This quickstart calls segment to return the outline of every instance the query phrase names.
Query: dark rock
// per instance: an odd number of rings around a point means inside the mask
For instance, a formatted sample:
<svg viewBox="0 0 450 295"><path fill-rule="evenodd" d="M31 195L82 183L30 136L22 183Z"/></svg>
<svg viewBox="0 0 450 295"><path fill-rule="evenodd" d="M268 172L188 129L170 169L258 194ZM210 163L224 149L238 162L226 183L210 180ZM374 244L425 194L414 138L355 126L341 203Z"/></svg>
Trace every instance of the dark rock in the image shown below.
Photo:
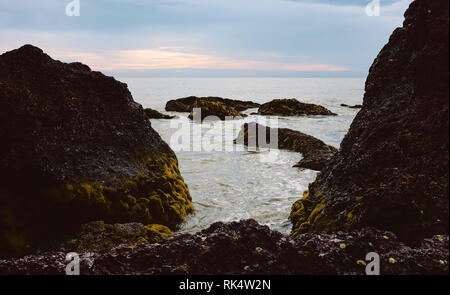
<svg viewBox="0 0 450 295"><path fill-rule="evenodd" d="M78 230L81 224L95 220L103 220L108 223L123 222L135 222L164 224L173 229L193 210L189 191L178 170L178 162L175 154L152 127L141 105L134 102L126 84L89 69L86 65L75 63L68 64L53 60L40 49L29 44L0 56L0 135L2 142L0 150L0 256L29 251L42 242L54 239L59 234Z"/></svg>
<svg viewBox="0 0 450 295"><path fill-rule="evenodd" d="M69 240L62 245L62 248L69 252L75 252L80 253L87 252L104 253L121 244L126 244L131 245L143 243L147 244L156 243L163 239L167 238L173 235L172 231L168 227L157 224L144 225L140 223L112 224L105 224L102 220L81 225L81 232L74 238Z"/></svg>
<svg viewBox="0 0 450 295"><path fill-rule="evenodd" d="M260 104L250 101L232 100L232 99L217 97L203 97L189 96L191 97L181 98L177 99L168 101L165 108L166 111L187 112L192 112L193 106L196 101L213 101L222 103L232 107L239 112L252 108L256 108L260 106Z"/></svg>
<svg viewBox="0 0 450 295"><path fill-rule="evenodd" d="M418 247L410 247L398 241L394 234L370 228L365 228L347 233L340 232L333 234L302 234L295 237L288 237L259 224L252 220L230 223L215 223L205 230L194 235L182 234L162 241L158 244L121 245L104 254L86 253L81 255L80 274L310 274L365 274L366 254L374 251L380 255L380 274L439 274L448 275L448 236L437 236L424 240ZM0 260L0 274L64 274L66 265L65 254L61 252L49 252L39 255L29 256L19 259Z"/></svg>
<svg viewBox="0 0 450 295"><path fill-rule="evenodd" d="M337 149L331 146L327 145L322 141L309 135L307 135L301 132L285 128L279 128L275 131L278 133L278 138L277 142L271 142L268 144L270 137L270 133L274 131L273 128L268 127L253 122L251 123L244 123L238 136L234 141L235 143L259 147L268 147L288 150L302 153L303 159L293 167L305 168L315 170L321 170L326 162L337 152ZM260 135L265 135L265 138L259 138ZM254 131L249 134L249 128Z"/></svg>
<svg viewBox="0 0 450 295"><path fill-rule="evenodd" d="M346 107L354 109L358 109L362 108L362 105L356 104L358 105L353 105L353 106L345 104L341 104L342 107Z"/></svg>
<svg viewBox="0 0 450 295"><path fill-rule="evenodd" d="M406 12L403 27L395 30L388 43L381 51L372 66L367 79L363 107L357 115L341 145L340 151L328 162L314 183L310 185L308 197L297 202L293 207L291 219L294 224L293 234L306 232L325 233L341 230L351 230L367 226L371 226L396 233L402 240L413 243L436 234L447 234L449 230L449 166L449 36L449 0L432 1L415 0Z"/></svg>
<svg viewBox="0 0 450 295"><path fill-rule="evenodd" d="M208 117L217 119L224 120L228 117L241 117L245 116L241 114L235 109L233 107L218 101L210 100L198 100L193 103L193 108L188 117L192 120L197 119L197 113L196 112L200 110L200 115L199 113L198 118L201 118L201 121Z"/></svg>
<svg viewBox="0 0 450 295"><path fill-rule="evenodd" d="M259 107L258 112L261 115L284 116L292 116L313 115L317 115L334 116L338 114L333 113L324 107L319 105L303 103L298 101L297 99L276 99L264 104Z"/></svg>
<svg viewBox="0 0 450 295"><path fill-rule="evenodd" d="M150 108L147 108L143 110L149 119L171 119L175 117L163 114L157 111Z"/></svg>

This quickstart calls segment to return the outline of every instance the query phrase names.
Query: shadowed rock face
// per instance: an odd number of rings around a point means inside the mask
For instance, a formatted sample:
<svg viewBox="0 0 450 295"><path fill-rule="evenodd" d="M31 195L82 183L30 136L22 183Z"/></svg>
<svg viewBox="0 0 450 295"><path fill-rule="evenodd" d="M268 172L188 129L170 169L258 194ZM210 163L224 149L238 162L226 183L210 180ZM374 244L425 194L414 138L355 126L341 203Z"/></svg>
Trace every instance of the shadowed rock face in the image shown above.
<svg viewBox="0 0 450 295"><path fill-rule="evenodd" d="M141 106L134 101L126 85L91 69L87 66L79 63L66 64L52 59L38 48L27 45L0 56L0 137L2 141L0 148L0 256L26 252L41 242L53 239L57 233L75 231L81 223L93 220L103 220L107 222L135 222L163 224L173 228L184 219L186 214L193 211L189 191L178 170L178 163L175 154L152 127Z"/></svg>
<svg viewBox="0 0 450 295"><path fill-rule="evenodd" d="M319 105L312 104L308 104L300 102L296 99L276 99L271 101L260 106L258 110L258 114L262 115L283 116L290 116L313 115L318 115L335 116L336 114L330 111L324 107Z"/></svg>
<svg viewBox="0 0 450 295"><path fill-rule="evenodd" d="M414 242L433 235L448 233L449 201L448 181L449 143L449 100L448 35L449 21L447 0L432 1L416 0L407 11L403 27L395 30L388 43L381 51L372 66L367 79L363 107L357 115L341 145L340 151L329 162L304 197L292 207L291 219L294 224L293 234L308 232L323 233L339 230L350 230L368 225L395 232L403 241Z"/></svg>
<svg viewBox="0 0 450 295"><path fill-rule="evenodd" d="M187 112L191 112L194 106L194 103L198 101L203 102L210 102L212 101L221 103L232 107L239 112L246 110L250 108L256 108L260 106L260 104L249 101L234 100L225 98L217 97L203 97L189 96L191 97L181 98L177 99L168 101L165 108L166 111Z"/></svg>
<svg viewBox="0 0 450 295"><path fill-rule="evenodd" d="M278 232L272 231L266 226L262 226L251 220L230 223L216 223L196 235L182 234L162 241L158 244L121 245L104 254L82 254L80 273L85 274L361 274L365 274L366 263L365 258L368 252L377 252L380 256L380 274L448 274L448 236L436 236L430 239L423 240L421 245L413 248L399 242L394 234L369 228L351 232L319 235L313 234L302 234L295 237L287 237ZM0 260L0 274L64 274L66 265L64 252L49 252L41 255L30 256L19 259Z"/></svg>
<svg viewBox="0 0 450 295"><path fill-rule="evenodd" d="M252 122L243 124L242 128L234 142L234 143L243 144L247 146L258 147L263 147L283 149L302 153L303 159L293 167L305 168L320 171L328 160L337 152L337 149L331 146L327 145L321 140L297 131L285 128L279 128L275 130L269 127ZM271 133L278 135L276 142L271 141ZM265 138L259 138L260 135L265 135Z"/></svg>

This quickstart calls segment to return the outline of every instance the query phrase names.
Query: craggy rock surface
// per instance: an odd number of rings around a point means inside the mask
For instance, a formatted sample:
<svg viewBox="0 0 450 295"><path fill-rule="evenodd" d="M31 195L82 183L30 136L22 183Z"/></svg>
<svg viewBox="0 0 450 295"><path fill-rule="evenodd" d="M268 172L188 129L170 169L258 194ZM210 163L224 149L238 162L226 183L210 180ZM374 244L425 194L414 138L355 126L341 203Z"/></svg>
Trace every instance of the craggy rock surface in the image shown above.
<svg viewBox="0 0 450 295"><path fill-rule="evenodd" d="M63 249L68 252L75 252L80 253L87 252L104 253L121 244L128 244L130 245L143 243L147 244L156 243L162 239L167 238L174 235L168 227L157 224L150 224L145 226L141 223L111 224L105 224L102 220L81 225L81 232L74 238L61 245Z"/></svg>
<svg viewBox="0 0 450 295"><path fill-rule="evenodd" d="M203 102L208 101L212 101L219 102L234 108L239 112L246 110L250 108L257 108L261 105L252 101L248 101L234 100L225 98L217 97L203 97L189 96L191 97L181 98L177 99L168 101L165 106L166 111L187 112L191 112L193 108L195 102L199 101Z"/></svg>
<svg viewBox="0 0 450 295"><path fill-rule="evenodd" d="M228 117L240 117L245 116L241 114L233 107L218 101L210 100L198 100L193 103L193 108L188 117L189 119L203 121L207 117L211 116L210 119L215 119L219 118L220 120L224 120ZM201 114L197 114L198 111Z"/></svg>
<svg viewBox="0 0 450 295"><path fill-rule="evenodd" d="M290 217L294 224L293 234L308 232L322 233L360 228L367 225L394 232L404 241L416 242L436 234L447 234L449 230L449 166L449 67L449 14L449 0L432 1L418 0L411 4L405 15L403 27L395 30L388 43L381 51L371 67L366 83L366 91L362 108L357 115L341 145L340 151L327 164L309 190L304 199L295 203Z"/></svg>
<svg viewBox="0 0 450 295"><path fill-rule="evenodd" d="M283 116L290 116L313 115L318 115L333 116L337 115L324 107L319 105L303 103L295 99L276 99L261 105L258 110L258 114L262 115Z"/></svg>
<svg viewBox="0 0 450 295"><path fill-rule="evenodd" d="M110 223L121 222L140 222L146 224L163 224L173 228L182 221L187 214L193 211L189 191L178 170L178 162L175 154L152 127L141 105L134 102L126 84L89 69L86 65L75 63L66 64L52 59L38 48L28 45L0 55L0 136L2 142L0 149L0 256L26 252L42 241L52 240L59 232L75 231L83 223L95 220L103 220Z"/></svg>
<svg viewBox="0 0 450 295"><path fill-rule="evenodd" d="M251 220L230 223L215 223L205 230L194 235L183 234L164 240L157 244L122 245L105 254L87 253L81 255L81 274L361 274L365 274L367 252L377 252L380 256L380 274L448 274L448 236L437 236L424 240L420 246L412 248L398 241L394 234L370 228L365 228L347 233L340 232L333 234L302 234L295 237L287 237L278 232L272 231L266 226L262 226ZM0 274L64 274L66 265L64 252L49 252L41 255L29 256L20 259L0 260Z"/></svg>
<svg viewBox="0 0 450 295"><path fill-rule="evenodd" d="M169 115L163 114L157 111L150 108L147 108L143 110L149 119L171 119L175 117Z"/></svg>
<svg viewBox="0 0 450 295"><path fill-rule="evenodd" d="M275 129L252 122L252 123L244 123L238 136L234 141L234 143L243 144L247 146L251 146L276 148L289 150L302 153L303 159L293 167L305 168L315 170L321 170L325 164L338 150L332 146L327 145L322 141L314 137L305 134L301 132L285 128L278 128L276 131ZM270 133L274 131L278 132L278 142L270 142ZM265 135L265 138L259 138L259 135ZM249 128L251 132L249 136Z"/></svg>

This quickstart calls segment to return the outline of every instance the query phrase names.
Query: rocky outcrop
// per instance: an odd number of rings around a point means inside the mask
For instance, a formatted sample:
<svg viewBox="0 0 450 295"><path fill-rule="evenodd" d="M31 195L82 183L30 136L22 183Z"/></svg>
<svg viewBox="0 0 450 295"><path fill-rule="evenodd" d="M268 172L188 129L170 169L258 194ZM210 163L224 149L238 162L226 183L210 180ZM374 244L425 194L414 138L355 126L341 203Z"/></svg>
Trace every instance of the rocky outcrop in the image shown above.
<svg viewBox="0 0 450 295"><path fill-rule="evenodd" d="M283 149L302 153L303 159L293 167L297 167L320 171L324 165L338 150L332 146L326 145L323 141L298 131L285 128L278 128L274 134L278 134L277 142L270 142L270 133L275 131L272 128L252 122L252 123L244 123L238 136L234 141L234 143L259 147L261 143L265 147ZM266 138L258 138L261 136ZM249 130L251 131L249 135Z"/></svg>
<svg viewBox="0 0 450 295"><path fill-rule="evenodd" d="M404 241L415 243L436 234L446 234L449 230L449 166L449 59L449 20L447 0L431 1L415 0L406 12L403 27L395 30L388 43L381 51L371 67L366 83L363 107L358 113L341 145L340 151L326 165L303 199L294 204L291 215L293 234L309 232L320 233L357 229L368 225L395 233Z"/></svg>
<svg viewBox="0 0 450 295"><path fill-rule="evenodd" d="M174 118L174 116L170 116L165 114L163 114L157 111L150 108L147 108L143 110L149 119L170 119Z"/></svg>
<svg viewBox="0 0 450 295"><path fill-rule="evenodd" d="M352 105L342 104L339 106L346 107L354 109L358 109L362 108L362 105L356 104L358 105Z"/></svg>
<svg viewBox="0 0 450 295"><path fill-rule="evenodd" d="M181 98L177 99L168 101L165 108L166 111L185 112L191 112L193 108L195 102L199 101L203 102L208 101L212 101L221 103L232 107L239 112L252 108L257 108L261 105L252 101L248 101L234 100L225 98L217 97L203 97L189 96L191 97Z"/></svg>
<svg viewBox="0 0 450 295"><path fill-rule="evenodd" d="M126 85L89 68L81 63L63 63L52 59L38 48L27 44L19 49L0 55L0 137L2 141L0 148L0 256L25 252L53 239L60 233L76 232L82 223L100 219L108 223L125 222L140 222L144 224L162 224L174 229L193 209L188 188L180 174L175 154L152 127L142 107L134 101Z"/></svg>
<svg viewBox="0 0 450 295"><path fill-rule="evenodd" d="M234 118L241 117L245 116L241 114L233 107L218 101L210 100L198 100L193 103L193 108L188 117L189 119L203 121L205 118L210 119L216 119L224 120L228 117L229 118Z"/></svg>
<svg viewBox="0 0 450 295"><path fill-rule="evenodd" d="M424 240L418 247L410 247L398 241L395 235L390 232L381 231L371 228L365 228L347 233L341 232L333 234L302 234L295 237L288 237L260 225L253 220L237 222L213 224L207 229L194 235L182 234L162 241L158 244L121 245L104 254L92 253L81 254L80 274L309 274L366 274L366 255L370 252L377 252L380 257L380 274L448 274L448 236L436 236ZM49 252L40 255L28 256L20 259L0 260L0 274L65 274L66 262L64 252Z"/></svg>
<svg viewBox="0 0 450 295"><path fill-rule="evenodd" d="M158 224L154 224L144 225L140 223L112 224L105 224L102 220L81 225L81 232L74 238L69 240L59 247L67 252L73 252L82 253L87 252L104 253L122 244L127 244L132 245L144 243L147 244L156 243L163 239L173 236L172 232L168 227Z"/></svg>
<svg viewBox="0 0 450 295"><path fill-rule="evenodd" d="M295 99L276 99L261 105L258 110L258 114L262 115L281 116L290 116L315 115L333 116L337 115L324 107L319 105L303 103Z"/></svg>

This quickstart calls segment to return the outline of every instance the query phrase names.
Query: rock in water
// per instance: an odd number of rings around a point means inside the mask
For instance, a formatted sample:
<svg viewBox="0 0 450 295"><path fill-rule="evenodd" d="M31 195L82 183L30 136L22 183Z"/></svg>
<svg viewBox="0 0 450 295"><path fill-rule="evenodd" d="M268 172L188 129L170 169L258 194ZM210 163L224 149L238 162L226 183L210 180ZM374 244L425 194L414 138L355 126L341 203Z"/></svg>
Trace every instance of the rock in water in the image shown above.
<svg viewBox="0 0 450 295"><path fill-rule="evenodd" d="M140 222L146 224L163 224L173 229L193 210L189 191L180 174L175 154L152 127L141 106L134 101L126 85L89 68L81 63L68 64L53 60L40 49L27 44L19 49L8 52L0 56L0 135L2 142L0 150L0 256L23 252L45 241L55 238L56 234L77 229L81 223L96 220L108 222Z"/></svg>
<svg viewBox="0 0 450 295"><path fill-rule="evenodd" d="M217 97L203 97L189 96L191 97L181 98L177 99L168 101L165 108L166 111L187 112L191 112L193 108L194 103L198 101L213 101L222 103L232 107L240 112L252 108L259 108L260 104L250 101L232 100L232 99Z"/></svg>
<svg viewBox="0 0 450 295"><path fill-rule="evenodd" d="M341 145L340 151L330 160L315 182L309 186L309 192L292 207L293 234L305 232L332 232L338 230L350 230L368 225L381 229L393 231L404 241L415 242L431 235L448 233L449 203L449 132L449 41L448 37L449 29L448 0L433 1L415 0L406 12L403 27L395 30L388 43L381 51L372 66L367 79L363 107L357 115Z"/></svg>
<svg viewBox="0 0 450 295"><path fill-rule="evenodd" d="M145 110L144 108L145 113L149 119L171 119L175 117L163 114L157 111L150 108L146 108Z"/></svg>
<svg viewBox="0 0 450 295"><path fill-rule="evenodd" d="M275 130L272 128L252 122L243 124L238 136L234 141L234 143L242 144L248 146L259 147L262 142L263 147L283 149L302 153L303 159L293 167L305 168L320 171L328 160L337 152L337 149L331 146L327 145L322 141L316 138L298 131L285 128L279 128ZM273 133L279 135L276 139L272 139L270 134L274 131L277 131ZM259 135L265 136L265 138L259 138ZM251 130L250 135L249 130Z"/></svg>
<svg viewBox="0 0 450 295"><path fill-rule="evenodd" d="M197 112L200 108L200 114L198 114L198 118L202 121L208 117L217 119L224 120L228 117L240 117L245 116L241 114L233 107L218 101L208 100L198 100L194 102L193 107L188 117L189 119L193 120L197 120Z"/></svg>
<svg viewBox="0 0 450 295"><path fill-rule="evenodd" d="M303 103L295 99L276 99L264 104L259 107L258 112L260 115L283 116L291 116L314 115L320 115L333 116L337 115L324 107L319 105Z"/></svg>

